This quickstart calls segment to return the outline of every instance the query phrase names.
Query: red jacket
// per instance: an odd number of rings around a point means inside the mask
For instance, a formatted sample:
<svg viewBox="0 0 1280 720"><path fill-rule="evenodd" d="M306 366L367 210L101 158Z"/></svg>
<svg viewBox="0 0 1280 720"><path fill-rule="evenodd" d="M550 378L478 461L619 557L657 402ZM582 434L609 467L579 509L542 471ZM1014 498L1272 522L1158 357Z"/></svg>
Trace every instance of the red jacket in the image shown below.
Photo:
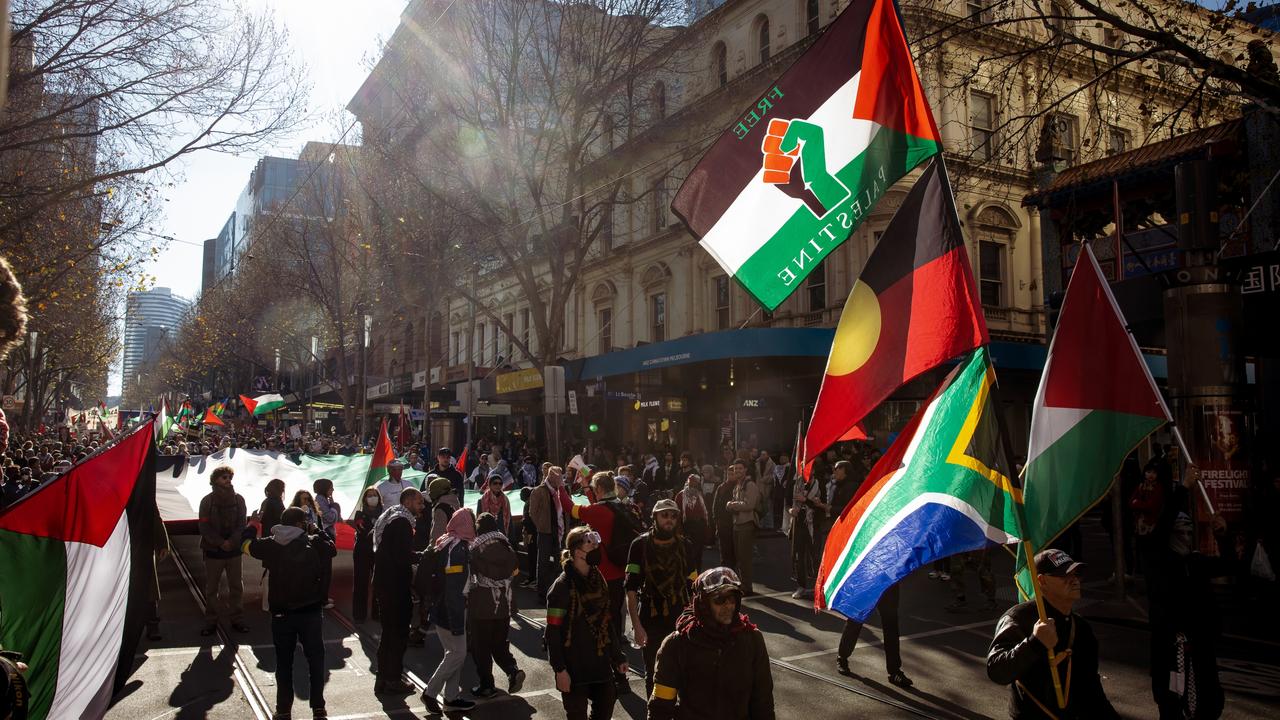
<svg viewBox="0 0 1280 720"><path fill-rule="evenodd" d="M587 524L601 535L602 558L599 568L604 579L609 582L620 581L624 575L624 569L611 562L606 551L608 545L612 536L614 519L614 511L602 503L596 503L584 506L574 504L566 492L560 495L562 506L566 514L571 517Z"/></svg>

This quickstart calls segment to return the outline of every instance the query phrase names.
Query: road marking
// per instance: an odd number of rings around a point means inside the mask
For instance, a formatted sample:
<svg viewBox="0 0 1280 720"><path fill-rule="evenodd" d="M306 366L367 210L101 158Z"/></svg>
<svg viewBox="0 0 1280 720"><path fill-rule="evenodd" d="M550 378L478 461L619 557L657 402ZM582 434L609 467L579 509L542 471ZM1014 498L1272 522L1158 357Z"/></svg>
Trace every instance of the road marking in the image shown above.
<svg viewBox="0 0 1280 720"><path fill-rule="evenodd" d="M960 626L952 626L901 636L900 641L907 641L921 639L961 631L972 631L976 628L994 626L995 620L990 621L982 621ZM837 652L839 647L810 652L782 658L782 662L790 662L824 656ZM883 645L882 636L870 642L859 642L858 647ZM882 632L879 628L874 628L879 636ZM873 626L864 625L865 629ZM985 636L985 632L977 634Z"/></svg>

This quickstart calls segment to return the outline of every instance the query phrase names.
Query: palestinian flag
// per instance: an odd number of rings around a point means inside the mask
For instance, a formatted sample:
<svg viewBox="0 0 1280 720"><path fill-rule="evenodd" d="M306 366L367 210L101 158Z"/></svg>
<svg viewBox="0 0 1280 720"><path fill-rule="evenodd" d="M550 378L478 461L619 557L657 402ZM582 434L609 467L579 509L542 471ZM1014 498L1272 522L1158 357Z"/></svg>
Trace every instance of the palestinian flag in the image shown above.
<svg viewBox="0 0 1280 720"><path fill-rule="evenodd" d="M211 407L206 410L203 420L203 424L208 425L225 426L225 424L215 411L213 407Z"/></svg>
<svg viewBox="0 0 1280 720"><path fill-rule="evenodd" d="M723 134L691 172L674 199L672 209L719 264L769 310L776 309L832 250L844 242L896 180L941 149L940 136L916 72L892 0L855 0L805 53L741 115L741 120Z"/></svg>
<svg viewBox="0 0 1280 720"><path fill-rule="evenodd" d="M915 376L989 341L988 335L944 165L936 160L927 167L890 222L850 292L837 327L825 374L806 437L805 462L818 457L826 448L848 435L869 412Z"/></svg>
<svg viewBox="0 0 1280 720"><path fill-rule="evenodd" d="M855 621L864 622L885 590L918 568L950 555L998 544L1017 542L1016 492L996 461L999 446L996 408L989 393L996 379L985 348L978 349L960 363L882 456L828 534L815 588L815 606L820 609L830 608Z"/></svg>
<svg viewBox="0 0 1280 720"><path fill-rule="evenodd" d="M379 435L373 451L370 463L363 487L357 497L363 497L364 491L388 477L387 465L397 457L390 439L386 420L382 419Z"/></svg>
<svg viewBox="0 0 1280 720"><path fill-rule="evenodd" d="M162 399L162 404L159 414L156 416L154 426L154 439L157 444L163 442L170 434L175 424L175 420L167 413L167 402Z"/></svg>
<svg viewBox="0 0 1280 720"><path fill-rule="evenodd" d="M145 621L148 587L156 583L152 559L155 510L155 453L152 426L146 423L100 455L90 458L0 513L0 591L0 645L25 654L29 666L30 718L100 718L105 714L111 697L125 685Z"/></svg>
<svg viewBox="0 0 1280 720"><path fill-rule="evenodd" d="M1107 494L1125 458L1147 435L1172 419L1090 248L1086 244L1073 269L1033 406L1027 461L1023 484L1025 496L1025 536L1039 552ZM1019 588L1025 598L1032 595L1031 579L1025 571L1025 555L1019 550Z"/></svg>
<svg viewBox="0 0 1280 720"><path fill-rule="evenodd" d="M283 407L285 404L283 397L279 394L264 394L254 398L243 395L239 396L242 403L251 416L257 417Z"/></svg>

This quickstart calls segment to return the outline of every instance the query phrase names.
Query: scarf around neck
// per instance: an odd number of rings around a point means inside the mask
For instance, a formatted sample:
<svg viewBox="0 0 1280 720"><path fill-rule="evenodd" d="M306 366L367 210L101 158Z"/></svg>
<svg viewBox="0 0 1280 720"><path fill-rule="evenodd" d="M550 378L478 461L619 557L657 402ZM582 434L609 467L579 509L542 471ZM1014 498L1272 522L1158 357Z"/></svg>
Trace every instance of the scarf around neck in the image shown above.
<svg viewBox="0 0 1280 720"><path fill-rule="evenodd" d="M404 518L409 522L411 527L415 524L416 519L412 512L402 505L397 504L385 510L375 523L373 533L374 548L375 553L381 544L382 535L389 523L398 518Z"/></svg>

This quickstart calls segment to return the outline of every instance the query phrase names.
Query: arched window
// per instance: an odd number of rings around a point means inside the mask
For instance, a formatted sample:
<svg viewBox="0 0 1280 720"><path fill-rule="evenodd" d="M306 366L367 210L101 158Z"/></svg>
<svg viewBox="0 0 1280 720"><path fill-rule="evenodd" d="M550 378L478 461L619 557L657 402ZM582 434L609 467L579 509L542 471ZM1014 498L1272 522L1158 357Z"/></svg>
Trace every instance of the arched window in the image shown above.
<svg viewBox="0 0 1280 720"><path fill-rule="evenodd" d="M971 216L970 228L978 244L978 275L981 302L984 306L992 308L1004 308L1010 306L1011 300L1008 279L1009 256L1019 225L1018 221L1007 209L994 205L987 205Z"/></svg>
<svg viewBox="0 0 1280 720"><path fill-rule="evenodd" d="M713 74L717 82L717 87L724 87L727 83L727 50L726 45L722 42L717 42L713 48L712 59Z"/></svg>
<svg viewBox="0 0 1280 720"><path fill-rule="evenodd" d="M811 36L818 33L820 22L820 4L819 0L805 0L805 25L807 34Z"/></svg>
<svg viewBox="0 0 1280 720"><path fill-rule="evenodd" d="M770 47L770 26L768 17L765 15L760 15L756 21L756 35L759 59L761 63L768 62L771 56Z"/></svg>
<svg viewBox="0 0 1280 720"><path fill-rule="evenodd" d="M666 118L666 94L664 82L658 81L652 87L650 93L650 105L653 121L658 121Z"/></svg>

